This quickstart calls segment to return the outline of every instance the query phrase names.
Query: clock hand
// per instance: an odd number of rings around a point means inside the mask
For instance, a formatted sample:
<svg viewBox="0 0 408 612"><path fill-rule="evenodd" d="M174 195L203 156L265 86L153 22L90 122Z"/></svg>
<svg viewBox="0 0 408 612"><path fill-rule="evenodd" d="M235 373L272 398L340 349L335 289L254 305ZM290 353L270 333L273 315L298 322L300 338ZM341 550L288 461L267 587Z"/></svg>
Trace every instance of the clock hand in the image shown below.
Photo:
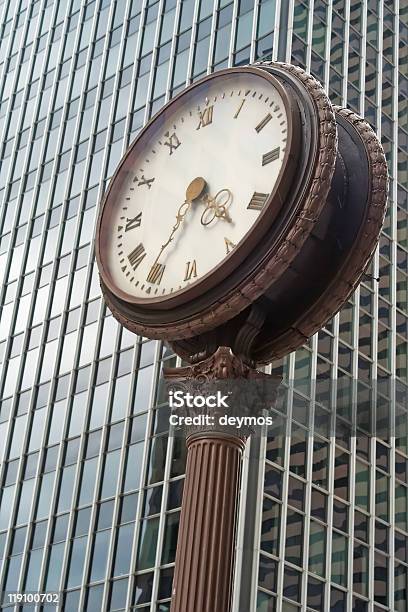
<svg viewBox="0 0 408 612"><path fill-rule="evenodd" d="M201 196L206 187L206 181L201 177L196 177L189 185L186 190L186 199L179 208L176 215L176 222L172 229L168 239L161 247L161 249L153 264L152 268L157 264L163 252L173 239L176 232L182 223L186 214L189 210L193 201Z"/></svg>
<svg viewBox="0 0 408 612"><path fill-rule="evenodd" d="M232 192L228 189L222 189L213 197L206 195L203 199L206 203L206 207L201 216L201 224L205 226L209 225L215 218L221 218L229 222L233 222L227 210L232 202Z"/></svg>

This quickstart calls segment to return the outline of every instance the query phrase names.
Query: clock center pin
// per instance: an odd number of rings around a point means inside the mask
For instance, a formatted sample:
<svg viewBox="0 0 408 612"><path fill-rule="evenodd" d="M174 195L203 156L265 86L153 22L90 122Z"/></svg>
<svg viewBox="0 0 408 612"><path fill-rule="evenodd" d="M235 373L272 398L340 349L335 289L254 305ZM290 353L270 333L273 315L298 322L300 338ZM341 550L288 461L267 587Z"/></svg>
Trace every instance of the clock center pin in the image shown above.
<svg viewBox="0 0 408 612"><path fill-rule="evenodd" d="M204 178L200 177L196 177L195 179L191 181L186 191L186 198L188 201L192 201L200 197L205 189L207 184Z"/></svg>

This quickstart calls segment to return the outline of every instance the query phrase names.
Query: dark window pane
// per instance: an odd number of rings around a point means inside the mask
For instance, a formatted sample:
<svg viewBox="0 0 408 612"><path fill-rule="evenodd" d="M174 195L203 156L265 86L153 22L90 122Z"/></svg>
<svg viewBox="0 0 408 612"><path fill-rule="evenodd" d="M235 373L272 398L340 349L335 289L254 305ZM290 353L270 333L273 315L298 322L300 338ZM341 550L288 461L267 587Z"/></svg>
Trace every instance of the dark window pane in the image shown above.
<svg viewBox="0 0 408 612"><path fill-rule="evenodd" d="M363 595L367 596L368 592L368 552L369 552L367 547L361 545L354 548L353 576L354 590Z"/></svg>
<svg viewBox="0 0 408 612"><path fill-rule="evenodd" d="M291 443L290 450L290 470L298 475L302 477L306 476L305 470L306 466L306 455L307 435L305 431L304 433L305 439L299 439L300 433L301 432L297 431L292 433Z"/></svg>
<svg viewBox="0 0 408 612"><path fill-rule="evenodd" d="M388 552L388 527L379 521L375 521L375 547L380 550L384 552Z"/></svg>
<svg viewBox="0 0 408 612"><path fill-rule="evenodd" d="M153 572L145 574L136 576L135 581L135 588L133 596L133 605L145 603L150 602L151 598L153 581Z"/></svg>
<svg viewBox="0 0 408 612"><path fill-rule="evenodd" d="M368 516L356 510L354 516L354 536L367 543L368 543Z"/></svg>
<svg viewBox="0 0 408 612"><path fill-rule="evenodd" d="M376 552L374 559L374 600L386 606L388 605L388 559L384 556Z"/></svg>
<svg viewBox="0 0 408 612"><path fill-rule="evenodd" d="M261 544L262 549L269 553L277 556L279 548L280 522L280 504L276 503L269 499L265 498L263 505L262 523Z"/></svg>
<svg viewBox="0 0 408 612"><path fill-rule="evenodd" d="M302 564L303 542L303 515L289 509L288 508L286 526L286 536L285 557L287 561L300 566Z"/></svg>
<svg viewBox="0 0 408 612"><path fill-rule="evenodd" d="M292 569L288 567L285 567L284 576L284 580L283 595L288 598L300 602L301 584L301 574L299 571Z"/></svg>
<svg viewBox="0 0 408 612"><path fill-rule="evenodd" d="M160 599L171 597L173 580L174 568L165 568L160 573L159 588L158 597Z"/></svg>
<svg viewBox="0 0 408 612"><path fill-rule="evenodd" d="M155 566L155 561L159 521L158 517L153 519L143 521L141 528L136 567L140 570L149 568Z"/></svg>
<svg viewBox="0 0 408 612"><path fill-rule="evenodd" d="M310 576L308 577L307 596L307 605L316 610L322 610L324 603L324 583Z"/></svg>
<svg viewBox="0 0 408 612"><path fill-rule="evenodd" d="M311 515L325 522L327 520L326 516L327 510L327 496L312 486L311 495Z"/></svg>
<svg viewBox="0 0 408 612"><path fill-rule="evenodd" d="M400 560L406 562L408 561L408 538L405 534L395 531L395 556Z"/></svg>
<svg viewBox="0 0 408 612"><path fill-rule="evenodd" d="M288 490L288 503L293 506L302 511L304 510L305 494L305 487L304 483L293 477L289 475Z"/></svg>
<svg viewBox="0 0 408 612"><path fill-rule="evenodd" d="M309 548L309 571L316 573L320 576L325 577L326 544L326 528L315 521L310 521Z"/></svg>
<svg viewBox="0 0 408 612"><path fill-rule="evenodd" d="M343 591L341 591L332 587L330 595L330 608L332 612L346 612L347 610L346 603L347 605L347 594Z"/></svg>
<svg viewBox="0 0 408 612"><path fill-rule="evenodd" d="M281 499L282 493L281 489L282 487L282 472L273 467L266 463L265 470L265 478L264 491L270 495L279 499Z"/></svg>
<svg viewBox="0 0 408 612"><path fill-rule="evenodd" d="M178 480L170 483L169 487L167 508L168 510L176 508L181 506L182 496L184 483L184 479Z"/></svg>
<svg viewBox="0 0 408 612"><path fill-rule="evenodd" d="M142 516L147 516L155 514L160 513L162 497L162 486L146 489L145 492L143 507Z"/></svg>
<svg viewBox="0 0 408 612"><path fill-rule="evenodd" d="M177 544L177 540L180 516L178 512L167 515L166 521L165 534L163 547L162 560L163 564L171 563L175 561L175 557Z"/></svg>
<svg viewBox="0 0 408 612"><path fill-rule="evenodd" d="M259 586L260 586L270 591L276 592L277 588L277 580L278 562L262 555L260 555L259 566Z"/></svg>
<svg viewBox="0 0 408 612"><path fill-rule="evenodd" d="M399 563L395 565L394 592L394 607L397 612L406 612L408 605L407 581L408 579L408 568L403 565Z"/></svg>
<svg viewBox="0 0 408 612"><path fill-rule="evenodd" d="M274 596L264 593L266 592L258 591L257 598L257 603L256 612L276 612L276 600Z"/></svg>
<svg viewBox="0 0 408 612"><path fill-rule="evenodd" d="M332 558L331 562L332 580L333 582L342 586L347 586L347 551L348 541L346 537L336 532L333 532L332 537Z"/></svg>
<svg viewBox="0 0 408 612"><path fill-rule="evenodd" d="M356 461L355 491L355 503L363 509L369 512L369 495L370 489L369 485L370 481L370 473L369 466L360 461Z"/></svg>
<svg viewBox="0 0 408 612"><path fill-rule="evenodd" d="M336 449L335 464L334 482L334 486L335 494L342 498L347 500L349 495L349 455L340 451Z"/></svg>
<svg viewBox="0 0 408 612"><path fill-rule="evenodd" d="M348 533L348 506L340 501L334 498L333 503L333 526L342 531Z"/></svg>
<svg viewBox="0 0 408 612"><path fill-rule="evenodd" d="M377 517L385 521L389 521L389 506L388 508L389 500L389 478L381 472L376 471L376 493L375 497L376 505L375 513Z"/></svg>
<svg viewBox="0 0 408 612"><path fill-rule="evenodd" d="M322 440L315 438L313 444L313 466L312 481L316 484L322 486L323 488L327 488L328 469L328 443Z"/></svg>

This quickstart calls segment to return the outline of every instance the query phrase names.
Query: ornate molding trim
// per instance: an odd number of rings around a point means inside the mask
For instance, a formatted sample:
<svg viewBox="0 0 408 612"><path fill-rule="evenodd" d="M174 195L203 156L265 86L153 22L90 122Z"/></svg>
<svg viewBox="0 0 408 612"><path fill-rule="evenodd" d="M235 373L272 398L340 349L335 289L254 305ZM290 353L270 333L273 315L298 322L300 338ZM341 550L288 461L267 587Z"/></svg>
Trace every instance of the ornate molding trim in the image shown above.
<svg viewBox="0 0 408 612"><path fill-rule="evenodd" d="M215 381L238 379L262 379L269 380L272 376L254 369L244 363L242 359L234 355L229 347L219 347L216 352L206 359L192 365L178 368L164 368L164 375L167 381L190 380L200 383Z"/></svg>

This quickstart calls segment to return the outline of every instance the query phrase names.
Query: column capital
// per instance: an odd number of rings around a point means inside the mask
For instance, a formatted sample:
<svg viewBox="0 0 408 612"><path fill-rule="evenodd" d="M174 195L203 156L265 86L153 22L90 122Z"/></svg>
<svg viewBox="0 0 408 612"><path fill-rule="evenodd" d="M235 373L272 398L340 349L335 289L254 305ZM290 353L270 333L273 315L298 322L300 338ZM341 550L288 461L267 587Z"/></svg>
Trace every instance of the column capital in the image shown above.
<svg viewBox="0 0 408 612"><path fill-rule="evenodd" d="M278 377L252 368L233 353L229 347L219 347L215 353L201 362L178 368L164 368L164 376L172 396L179 390L178 397L190 398L187 404L171 406L173 413L180 417L189 417L194 419L194 423L187 424L184 428L185 437L215 434L237 437L245 441L256 429L257 417L261 417L275 403L278 386L282 380Z"/></svg>

